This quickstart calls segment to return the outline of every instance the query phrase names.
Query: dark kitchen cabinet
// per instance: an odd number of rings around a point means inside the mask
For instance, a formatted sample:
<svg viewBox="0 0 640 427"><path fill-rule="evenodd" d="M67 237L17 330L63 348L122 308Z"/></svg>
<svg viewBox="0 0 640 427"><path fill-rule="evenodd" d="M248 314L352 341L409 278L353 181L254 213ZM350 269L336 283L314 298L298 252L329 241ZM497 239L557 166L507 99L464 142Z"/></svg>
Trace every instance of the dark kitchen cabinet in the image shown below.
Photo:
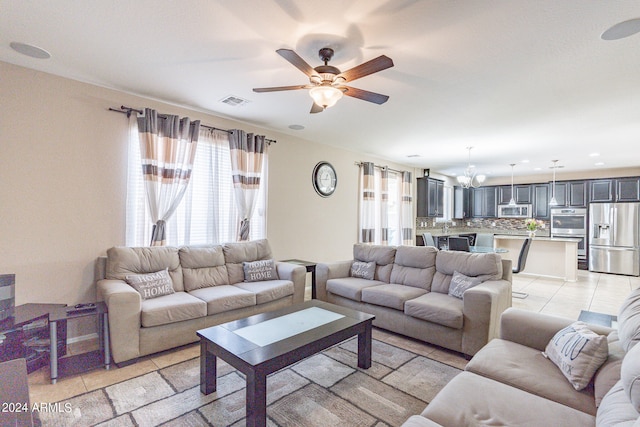
<svg viewBox="0 0 640 427"><path fill-rule="evenodd" d="M613 179L602 179L590 181L590 202L614 202L614 192L615 188L614 186L615 180Z"/></svg>
<svg viewBox="0 0 640 427"><path fill-rule="evenodd" d="M417 179L417 217L442 217L444 212L443 198L444 182L433 178L422 177Z"/></svg>
<svg viewBox="0 0 640 427"><path fill-rule="evenodd" d="M563 182L555 182L555 197L557 202L557 206L562 207L586 207L587 203L587 185L586 181L567 181ZM550 193L549 200L553 196L552 192L553 192L552 188L553 184L550 184Z"/></svg>
<svg viewBox="0 0 640 427"><path fill-rule="evenodd" d="M531 185L515 185L514 188L515 196L514 194L514 199L517 204L532 204L531 193ZM498 187L498 204L508 204L510 201L512 196L511 185L507 186L502 186Z"/></svg>
<svg viewBox="0 0 640 427"><path fill-rule="evenodd" d="M640 201L640 177L631 177L629 178L620 178L616 179L616 201L621 202L636 202Z"/></svg>
<svg viewBox="0 0 640 427"><path fill-rule="evenodd" d="M543 184L532 184L533 201L532 205L533 211L533 217L537 219L550 219L550 211L549 202L551 197L550 194L550 185L545 183Z"/></svg>
<svg viewBox="0 0 640 427"><path fill-rule="evenodd" d="M488 187L472 188L471 195L472 217L481 218L497 217L497 187L493 186Z"/></svg>

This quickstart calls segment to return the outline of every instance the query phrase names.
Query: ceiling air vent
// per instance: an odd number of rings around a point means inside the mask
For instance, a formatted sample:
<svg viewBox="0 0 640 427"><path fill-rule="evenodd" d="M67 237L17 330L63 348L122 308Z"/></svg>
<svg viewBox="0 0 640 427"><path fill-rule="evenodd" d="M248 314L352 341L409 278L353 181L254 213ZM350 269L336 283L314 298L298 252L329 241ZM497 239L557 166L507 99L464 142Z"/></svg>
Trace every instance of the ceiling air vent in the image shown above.
<svg viewBox="0 0 640 427"><path fill-rule="evenodd" d="M230 95L222 99L219 101L233 107L238 107L243 106L251 102L247 100L236 96Z"/></svg>

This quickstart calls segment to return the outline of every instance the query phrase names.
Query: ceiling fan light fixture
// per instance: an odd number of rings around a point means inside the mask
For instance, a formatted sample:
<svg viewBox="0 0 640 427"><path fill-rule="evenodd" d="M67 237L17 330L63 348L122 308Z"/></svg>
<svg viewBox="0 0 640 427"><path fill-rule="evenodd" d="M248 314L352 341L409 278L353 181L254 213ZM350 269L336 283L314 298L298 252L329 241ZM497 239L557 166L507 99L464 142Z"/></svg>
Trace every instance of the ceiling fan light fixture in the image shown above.
<svg viewBox="0 0 640 427"><path fill-rule="evenodd" d="M343 95L342 91L332 86L326 86L317 86L310 89L309 93L315 104L324 108L328 108L334 105L341 99Z"/></svg>

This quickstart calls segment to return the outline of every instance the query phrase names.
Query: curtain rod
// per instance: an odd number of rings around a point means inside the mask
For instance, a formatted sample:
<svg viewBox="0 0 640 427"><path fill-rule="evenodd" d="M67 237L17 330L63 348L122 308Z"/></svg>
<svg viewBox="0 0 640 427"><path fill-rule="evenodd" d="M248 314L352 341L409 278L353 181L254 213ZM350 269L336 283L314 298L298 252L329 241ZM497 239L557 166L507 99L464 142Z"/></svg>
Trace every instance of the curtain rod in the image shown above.
<svg viewBox="0 0 640 427"><path fill-rule="evenodd" d="M398 173L408 172L409 171L404 171L391 168L390 168L387 166L383 166L374 164L374 167L381 169L385 169ZM365 162L360 162L356 161L354 164L357 166L361 167Z"/></svg>
<svg viewBox="0 0 640 427"><path fill-rule="evenodd" d="M139 114L143 114L144 112L143 110L137 109L130 107L124 106L120 106L119 110L111 107L107 110L111 111L126 114L128 119L131 115L133 111ZM211 130L215 130L229 133L233 132L231 130L223 129L201 124L200 126ZM265 141L270 144L271 143L277 143L277 141L275 140L265 138ZM158 114L158 116L162 118L166 118L166 115Z"/></svg>

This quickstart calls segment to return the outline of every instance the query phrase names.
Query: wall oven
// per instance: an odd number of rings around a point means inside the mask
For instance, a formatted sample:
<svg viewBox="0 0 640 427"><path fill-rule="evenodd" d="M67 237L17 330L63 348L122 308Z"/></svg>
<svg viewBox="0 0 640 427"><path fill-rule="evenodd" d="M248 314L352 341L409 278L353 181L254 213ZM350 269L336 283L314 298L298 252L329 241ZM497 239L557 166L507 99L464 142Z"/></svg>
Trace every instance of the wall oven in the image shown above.
<svg viewBox="0 0 640 427"><path fill-rule="evenodd" d="M587 208L553 208L551 211L551 237L564 237L579 238L578 249L578 260L586 260L587 216Z"/></svg>

